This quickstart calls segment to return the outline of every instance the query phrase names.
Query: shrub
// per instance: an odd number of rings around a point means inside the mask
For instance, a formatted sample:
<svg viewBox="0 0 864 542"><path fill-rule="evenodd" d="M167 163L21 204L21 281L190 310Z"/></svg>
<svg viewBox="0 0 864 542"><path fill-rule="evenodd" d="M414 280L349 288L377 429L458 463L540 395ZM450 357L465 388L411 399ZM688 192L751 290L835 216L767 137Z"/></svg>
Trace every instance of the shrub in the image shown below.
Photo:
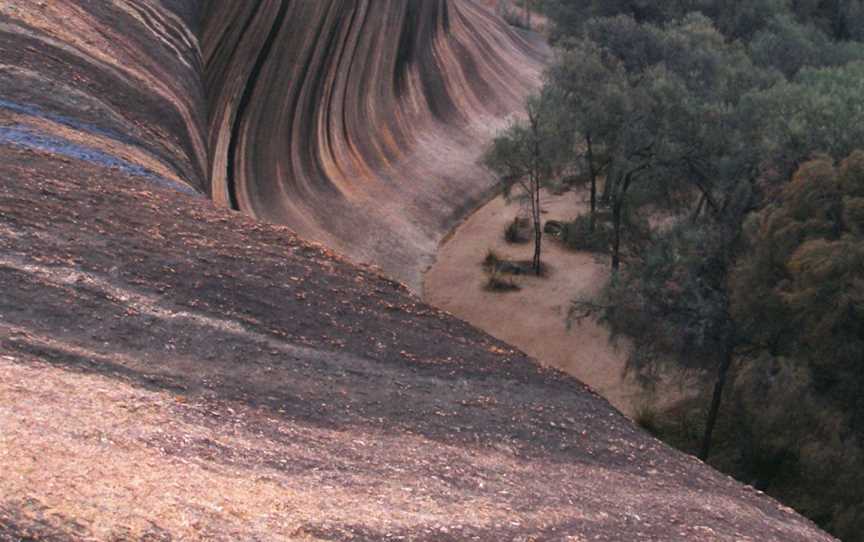
<svg viewBox="0 0 864 542"><path fill-rule="evenodd" d="M659 438L662 434L662 430L657 409L653 405L646 403L637 407L634 417L634 420L637 425L652 435Z"/></svg>
<svg viewBox="0 0 864 542"><path fill-rule="evenodd" d="M530 240L526 230L530 225L526 219L521 219L518 217L514 217L514 220L507 225L504 234L505 241L509 243L524 243Z"/></svg>
<svg viewBox="0 0 864 542"><path fill-rule="evenodd" d="M482 263L483 268L488 272L491 271L497 271L502 261L498 254L492 249L489 249Z"/></svg>
<svg viewBox="0 0 864 542"><path fill-rule="evenodd" d="M587 215L582 215L570 222L566 223L560 236L560 240L568 247L574 250L586 251L605 254L609 252L613 233L609 223L598 218L593 233L590 227L590 217Z"/></svg>
<svg viewBox="0 0 864 542"><path fill-rule="evenodd" d="M499 292L515 291L520 289L520 287L512 277L506 275L497 269L489 269L486 271L487 275L487 281L485 287L488 291Z"/></svg>
<svg viewBox="0 0 864 542"><path fill-rule="evenodd" d="M485 287L488 291L501 292L520 290L520 287L511 276L522 274L520 264L508 261L501 258L493 249L489 249L486 254L482 262L482 266L487 276Z"/></svg>
<svg viewBox="0 0 864 542"><path fill-rule="evenodd" d="M482 267L488 278L486 285L486 289L492 291L507 291L518 290L521 288L512 277L517 276L534 276L533 263L529 260L520 260L518 261L503 259L493 249L489 249L481 263ZM541 263L540 277L545 277L549 275L550 271L549 267Z"/></svg>

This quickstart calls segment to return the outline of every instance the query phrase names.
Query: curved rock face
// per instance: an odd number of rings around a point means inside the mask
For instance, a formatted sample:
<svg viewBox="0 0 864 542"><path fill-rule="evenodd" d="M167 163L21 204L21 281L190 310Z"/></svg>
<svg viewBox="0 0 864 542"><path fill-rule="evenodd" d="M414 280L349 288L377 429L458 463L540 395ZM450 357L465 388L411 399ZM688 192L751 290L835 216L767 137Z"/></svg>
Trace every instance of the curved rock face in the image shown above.
<svg viewBox="0 0 864 542"><path fill-rule="evenodd" d="M506 116L520 108L527 93L537 86L545 48L512 31L487 9L470 0L390 0L247 2L213 0L205 11L203 40L210 108L211 183L214 200L262 219L289 225L305 237L320 240L361 261L372 262L417 286L420 272L444 232L489 189L492 179L475 163L482 146Z"/></svg>
<svg viewBox="0 0 864 542"><path fill-rule="evenodd" d="M204 192L264 215L335 236L351 226L382 243L361 245L374 258L407 229L402 255L420 254L453 211L456 193L475 189L471 176L458 173L480 134L530 86L528 46L470 1L378 1L0 0L0 540L744 540L810 542L831 540L802 517L648 436L584 386L419 300L398 283L300 239L284 226L265 224L211 204ZM432 180L441 166L451 174Z"/></svg>
<svg viewBox="0 0 864 542"><path fill-rule="evenodd" d="M48 150L131 171L160 183L185 191L206 190L208 164L205 135L206 109L199 74L201 68L198 39L190 22L197 18L197 3L190 1L143 0L107 2L3 1L0 5L0 122L0 142L15 142L18 146Z"/></svg>
<svg viewBox="0 0 864 542"><path fill-rule="evenodd" d="M8 34L4 89L0 109L20 127L2 137L38 146L68 146L68 152L93 152L124 156L121 166L140 170L157 182L189 187L256 218L289 225L306 238L321 241L360 261L376 264L416 288L443 234L484 197L494 180L475 163L487 139L537 86L546 48L537 40L516 33L475 0L353 0L297 0L246 2L227 0L118 0L110 2L7 2L3 14L30 23L26 33Z"/></svg>

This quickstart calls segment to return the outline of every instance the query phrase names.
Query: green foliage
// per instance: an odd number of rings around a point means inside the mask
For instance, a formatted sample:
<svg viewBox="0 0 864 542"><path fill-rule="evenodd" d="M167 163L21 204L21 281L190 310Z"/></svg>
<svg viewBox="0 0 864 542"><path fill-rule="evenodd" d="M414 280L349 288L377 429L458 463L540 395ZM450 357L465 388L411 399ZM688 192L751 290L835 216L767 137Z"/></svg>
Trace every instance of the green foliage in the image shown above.
<svg viewBox="0 0 864 542"><path fill-rule="evenodd" d="M698 226L683 224L662 234L630 261L607 287L601 299L602 318L615 336L627 336L634 344L629 362L632 368L649 373L659 364L669 363L676 368L696 369L710 378L734 337L729 315L725 284L727 265L723 257L727 242L724 234L712 225ZM576 303L577 314L583 307Z"/></svg>
<svg viewBox="0 0 864 542"><path fill-rule="evenodd" d="M526 18L524 12L524 8L520 8L515 6L511 6L505 3L499 4L499 11L503 19L512 26L522 29L530 29L529 22Z"/></svg>
<svg viewBox="0 0 864 542"><path fill-rule="evenodd" d="M593 41L581 40L568 43L568 48L560 51L558 61L550 68L546 92L560 102L560 109L565 115L564 120L570 124L564 128L579 134L592 133L599 139L607 138L622 125L630 108L630 92L626 74L620 62L605 55L606 51Z"/></svg>
<svg viewBox="0 0 864 542"><path fill-rule="evenodd" d="M843 411L828 405L816 395L808 371L792 359L765 355L742 367L723 406L726 413L717 429L715 452L711 461L714 466L771 495L818 522L820 526L848 541L859 540L864 524L864 457L860 442L849 436ZM705 400L697 398L663 411L640 411L639 421L647 424L652 433L681 449L694 453L699 448Z"/></svg>
<svg viewBox="0 0 864 542"><path fill-rule="evenodd" d="M793 77L804 67L841 66L849 62L864 58L864 53L860 44L834 41L825 33L814 26L800 23L790 14L779 14L771 18L765 28L756 33L749 44L750 54L757 64L778 69L789 78Z"/></svg>
<svg viewBox="0 0 864 542"><path fill-rule="evenodd" d="M555 181L554 174L562 162L562 154L570 147L566 143L566 135L557 102L547 92L533 97L527 100L527 121L515 121L492 142L483 159L484 164L498 176L500 186L505 197L510 198L515 187L518 196L528 203L534 234L533 268L537 275L541 275L541 244L542 240L540 198L541 189Z"/></svg>
<svg viewBox="0 0 864 542"><path fill-rule="evenodd" d="M791 182L783 188L778 201L751 218L747 226L748 251L736 267L731 283L732 312L743 335L765 355L741 382L739 410L744 414L742 430L750 432L742 441L752 453L769 459L783 452L796 463L781 473L772 473L762 482L768 489L848 540L859 540L864 519L864 401L860 395L864 380L864 236L855 218L864 185L864 152L857 151L836 167L831 157L821 156L801 165Z"/></svg>
<svg viewBox="0 0 864 542"><path fill-rule="evenodd" d="M580 34L586 21L597 18L625 15L640 23L663 24L683 17L690 13L700 12L712 20L718 29L731 40L749 41L753 36L766 28L773 16L779 15L799 24L812 27L832 40L842 41L849 40L864 41L864 1L860 0L669 0L661 2L649 0L543 0L543 9L553 22L552 37L554 43Z"/></svg>
<svg viewBox="0 0 864 542"><path fill-rule="evenodd" d="M733 313L753 343L763 345L772 353L802 360L813 372L814 381L824 394L846 408L864 438L864 401L859 396L864 383L864 237L858 224L846 220L857 213L859 196L864 179L864 152L858 151L836 168L829 157L818 158L801 166L790 184L785 187L779 203L764 210L753 219L748 232L751 249L737 267L733 284ZM766 308L770 308L770 320L765 320Z"/></svg>
<svg viewBox="0 0 864 542"><path fill-rule="evenodd" d="M502 292L515 291L520 289L519 285L515 282L515 279L505 273L503 268L507 262L500 257L493 249L489 249L486 254L482 262L482 266L487 278L484 286L486 290L494 292Z"/></svg>
<svg viewBox="0 0 864 542"><path fill-rule="evenodd" d="M850 541L864 537L864 394L864 177L864 115L864 35L864 3L860 0L613 0L545 0L559 52L544 93L557 103L563 146L571 151L559 168L575 178L595 180L599 171L606 179L603 198L610 227L595 213L567 227L581 240L608 234L615 274L600 297L575 301L571 318L596 313L616 337L625 335L634 346L629 364L648 380L666 363L717 385L688 408L688 419L698 418L701 430L671 430L662 413L645 417L650 428L691 451L713 430L721 403L730 412L715 425L721 441L715 464L746 481L756 483ZM664 218L642 235L638 233L647 216Z"/></svg>
<svg viewBox="0 0 864 542"><path fill-rule="evenodd" d="M491 292L507 292L516 291L521 289L512 276L509 276L497 269L491 269L487 271L486 270L487 278L485 285L485 289Z"/></svg>
<svg viewBox="0 0 864 542"><path fill-rule="evenodd" d="M739 376L729 414L741 421L735 425L735 430L722 445L734 460L729 469L737 476L772 494L815 520L822 526L845 540L859 540L864 526L864 452L861 441L849 432L848 415L842 409L832 405L819 393L808 368L793 358L765 356Z"/></svg>
<svg viewBox="0 0 864 542"><path fill-rule="evenodd" d="M586 215L582 215L570 222L566 223L561 235L561 241L568 247L574 250L592 252L602 254L608 254L611 246L613 231L608 215L605 220L599 220L592 225L590 217Z"/></svg>
<svg viewBox="0 0 864 542"><path fill-rule="evenodd" d="M497 252L492 249L489 249L486 254L482 262L483 269L487 271L497 269L502 261L500 257Z"/></svg>
<svg viewBox="0 0 864 542"><path fill-rule="evenodd" d="M697 0L697 4L690 9L698 9L713 20L722 33L730 39L748 42L752 36L764 28L766 24L773 16L789 11L791 3L787 0Z"/></svg>
<svg viewBox="0 0 864 542"><path fill-rule="evenodd" d="M763 117L764 121L759 143L763 156L779 166L781 175L789 174L789 166L802 161L817 152L826 152L837 160L849 155L864 139L864 111L861 107L861 97L864 90L864 62L854 62L841 67L814 69L804 69L792 82L784 82L764 91L755 92L745 98L742 104L742 111Z"/></svg>
<svg viewBox="0 0 864 542"><path fill-rule="evenodd" d="M504 232L504 238L507 243L523 243L529 240L523 232L524 228L528 224L523 224L523 221L517 215L514 220L507 225Z"/></svg>
<svg viewBox="0 0 864 542"><path fill-rule="evenodd" d="M755 66L740 46L729 44L706 17L693 14L663 27L641 23L629 16L589 20L584 26L584 38L567 42L557 64L550 70L547 91L569 113L562 117L575 142L581 138L593 145L599 159L593 169L605 171L613 223L612 266L616 269L627 217L637 216L639 208L649 204L653 209L677 210L692 204L694 189L703 195L713 213L719 212L723 204L716 192L731 192L741 179L753 176L760 160L756 146L758 116L743 116L737 106L744 97L769 87L778 77Z"/></svg>
<svg viewBox="0 0 864 542"><path fill-rule="evenodd" d="M509 197L515 189L522 189L518 195L528 197L533 189L527 184L536 181L541 187L552 181L555 165L560 162L560 156L563 151L560 136L563 132L556 104L543 95L530 97L526 107L529 119L512 121L508 127L495 138L483 158L483 164L498 175L503 193Z"/></svg>
<svg viewBox="0 0 864 542"><path fill-rule="evenodd" d="M800 21L811 23L828 35L837 40L854 40L861 41L864 36L862 32L862 14L864 14L864 3L860 0L799 0L791 3L791 10Z"/></svg>
<svg viewBox="0 0 864 542"><path fill-rule="evenodd" d="M548 271L548 267L542 265L539 273L535 271L532 261L517 261L502 259L495 250L489 249L486 254L482 262L483 269L487 276L486 289L492 291L510 291L519 290L520 287L513 277L520 275L526 275L530 273L535 273L539 276L545 276Z"/></svg>

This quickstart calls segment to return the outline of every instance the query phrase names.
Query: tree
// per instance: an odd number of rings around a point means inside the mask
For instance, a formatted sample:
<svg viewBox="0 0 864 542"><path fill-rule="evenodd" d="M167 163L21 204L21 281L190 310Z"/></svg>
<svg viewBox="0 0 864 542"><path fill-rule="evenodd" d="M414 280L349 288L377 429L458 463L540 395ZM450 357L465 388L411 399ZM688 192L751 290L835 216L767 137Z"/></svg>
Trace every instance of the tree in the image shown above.
<svg viewBox="0 0 864 542"><path fill-rule="evenodd" d="M761 345L769 354L804 360L812 372L816 385L824 394L849 410L851 427L864 437L864 402L859 393L864 384L864 151L856 151L836 168L831 158L823 155L801 165L790 183L784 187L779 204L767 208L752 218L748 234L752 249L736 269L733 293L735 317L752 342Z"/></svg>
<svg viewBox="0 0 864 542"><path fill-rule="evenodd" d="M568 42L566 49L560 51L558 61L549 69L547 88L560 103L560 110L566 113L566 128L574 142L573 161L583 161L588 175L590 231L595 231L598 200L598 180L606 171L611 162L608 152L615 135L625 121L627 108L628 84L624 70L620 63L606 61L603 57L603 51L595 42L587 40Z"/></svg>
<svg viewBox="0 0 864 542"><path fill-rule="evenodd" d="M750 55L757 64L778 69L789 78L792 78L804 68L809 67L841 66L855 60L860 60L864 52L860 43L833 41L830 36L812 24L805 24L797 20L790 14L779 14L768 19L768 24L753 36L748 45Z"/></svg>
<svg viewBox="0 0 864 542"><path fill-rule="evenodd" d="M674 1L658 2L654 0L544 0L544 11L552 22L551 37L552 42L556 44L568 38L579 37L583 29L584 23L590 19L621 16L625 16L639 23L664 23L687 13Z"/></svg>
<svg viewBox="0 0 864 542"><path fill-rule="evenodd" d="M740 132L747 125L734 109L748 90L764 88L777 78L755 67L740 47L726 42L707 17L692 15L663 27L640 23L628 16L590 20L583 25L585 39L564 42L565 49L549 73L548 86L562 101L576 139L584 141L593 196L598 170L607 174L602 201L610 206L612 221L612 269L616 272L621 266L623 237L627 226L641 207L649 204L654 212L672 210L688 205L694 192L699 194L698 205L719 212L713 187L751 176L756 160ZM595 162L595 148L603 149L602 162Z"/></svg>
<svg viewBox="0 0 864 542"><path fill-rule="evenodd" d="M864 13L864 0L668 0L661 2L650 0L544 0L543 9L552 22L551 36L554 44L569 38L580 36L586 22L594 18L615 17L623 14L639 23L663 25L682 18L691 13L699 12L711 19L720 32L731 41L738 40L747 44L759 33L776 24L775 16L784 19L798 28L795 32L812 33L813 30L833 42L864 39L864 23L861 18ZM793 28L787 24L787 30Z"/></svg>
<svg viewBox="0 0 864 542"><path fill-rule="evenodd" d="M594 314L601 316L601 322L609 327L613 337L626 336L633 342L629 366L642 374L652 375L664 365L696 372L713 381L713 390L699 454L705 460L709 454L723 394L734 359L746 345L731 314L728 281L740 240L737 224L752 202L752 191L743 183L733 201L726 202L724 214L707 218L695 225L685 220L660 234L610 282L598 300L576 300L571 316L578 318Z"/></svg>
<svg viewBox="0 0 864 542"><path fill-rule="evenodd" d="M541 95L529 98L526 109L527 119L513 122L502 134L495 138L485 155L483 161L486 166L498 175L500 186L505 197L510 197L514 188L518 190L518 195L527 200L532 222L534 237L534 251L532 261L532 270L539 276L541 272L541 255L542 233L540 197L542 188L553 179L553 173L560 161L560 154L562 135L559 118L555 113L552 101L547 96Z"/></svg>
<svg viewBox="0 0 864 542"><path fill-rule="evenodd" d="M622 63L628 81L623 120L606 134L611 157L607 182L613 225L612 258L613 278L599 302L581 300L575 305L576 314L599 313L615 335L627 335L635 342L631 366L649 373L668 361L677 367L696 369L714 382L699 456L706 458L710 452L713 433L732 365L744 346L730 312L728 280L740 248L741 222L755 203L755 185L760 163L756 142L760 115L743 116L736 106L747 94L768 87L777 77L754 66L741 47L727 42L706 17L691 16L663 28L641 24L624 17L586 22L586 34L609 45L602 52ZM653 213L667 213L673 225L655 233L632 254L625 269L621 269L621 238L626 216L644 205Z"/></svg>
<svg viewBox="0 0 864 542"><path fill-rule="evenodd" d="M752 92L743 98L740 109L748 115L760 115L763 119L763 126L760 130L758 145L763 158L777 168L780 181L788 179L801 163L817 152L824 152L838 160L847 156L859 146L864 137L864 111L860 106L860 98L864 90L864 62L859 61L836 67L804 68L792 81L783 81L768 88Z"/></svg>
<svg viewBox="0 0 864 542"><path fill-rule="evenodd" d="M763 489L796 505L845 540L860 540L864 521L864 403L861 393L864 382L864 151L855 151L837 166L832 158L823 154L801 164L790 182L783 187L775 201L748 219L746 229L747 248L733 270L731 285L732 314L742 335L761 356L738 391L737 408L747 431L739 446L750 453L744 458ZM767 462L786 462L784 473L762 467Z"/></svg>
<svg viewBox="0 0 864 542"><path fill-rule="evenodd" d="M648 378L667 365L703 376L711 388L699 397L708 401L702 435L685 446L744 480L771 491L844 539L860 540L864 526L864 370L864 152L853 152L864 138L861 100L864 77L864 44L847 40L864 38L861 0L672 0L668 2L549 0L547 15L562 17L553 24L559 45L573 48L572 59L564 54L549 80L567 96L586 95L586 101L565 106L579 115L571 124L587 152L585 127L592 126L590 147L604 149L607 200L625 235L633 216L641 214L664 220L636 245L626 241L621 265L599 298L576 300L571 317L597 314L616 336L627 336L634 345L629 365ZM623 73L621 113L600 135L596 107L616 70ZM723 414L730 424L718 424L722 407Z"/></svg>

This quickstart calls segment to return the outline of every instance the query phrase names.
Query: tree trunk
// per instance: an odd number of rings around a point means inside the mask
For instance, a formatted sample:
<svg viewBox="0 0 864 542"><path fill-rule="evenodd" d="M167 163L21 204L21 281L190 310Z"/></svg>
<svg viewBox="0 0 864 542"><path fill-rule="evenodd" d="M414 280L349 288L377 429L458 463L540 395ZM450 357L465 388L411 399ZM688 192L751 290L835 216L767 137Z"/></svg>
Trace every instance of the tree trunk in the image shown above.
<svg viewBox="0 0 864 542"><path fill-rule="evenodd" d="M596 218L596 205L597 201L596 178L597 174L594 164L592 140L590 133L586 134L587 152L587 158L590 181L590 211L589 220L590 230L593 234L595 230Z"/></svg>
<svg viewBox="0 0 864 542"><path fill-rule="evenodd" d="M612 209L613 213L613 226L614 232L613 236L612 259L612 274L617 273L620 267L620 256L621 234L624 209L626 201L626 194L632 181L634 173L639 169L628 172L623 179L619 179L616 183L616 191L613 195Z"/></svg>
<svg viewBox="0 0 864 542"><path fill-rule="evenodd" d="M526 29L531 30L531 8L530 4L531 4L530 0L524 0L525 10L525 21Z"/></svg>
<svg viewBox="0 0 864 542"><path fill-rule="evenodd" d="M706 462L709 456L712 442L712 438L718 416L722 398L723 391L726 383L733 356L733 349L727 346L726 351L719 367L717 379L715 383L712 400L707 417L705 431L703 437L703 441L698 458Z"/></svg>
<svg viewBox="0 0 864 542"><path fill-rule="evenodd" d="M532 262L535 274L538 278L541 274L541 252L542 232L538 223L535 232L535 248Z"/></svg>
<svg viewBox="0 0 864 542"><path fill-rule="evenodd" d="M613 194L616 182L615 183L615 178L610 178L607 171L607 176L606 180L602 194L600 198L600 202L605 205L609 204Z"/></svg>
<svg viewBox="0 0 864 542"><path fill-rule="evenodd" d="M620 267L620 251L621 229L621 208L624 202L618 200L613 203L613 211L612 215L614 232L613 236L612 257L611 265L613 274L617 273Z"/></svg>
<svg viewBox="0 0 864 542"><path fill-rule="evenodd" d="M707 200L707 195L703 194L700 198L698 202L697 206L694 210L691 216L691 222L695 224L700 216L705 205Z"/></svg>
<svg viewBox="0 0 864 542"><path fill-rule="evenodd" d="M540 184L538 179L534 186L532 197L533 199L533 212L534 232L535 236L534 243L534 254L532 264L536 276L541 276L541 255L542 233L542 229L540 207Z"/></svg>
<svg viewBox="0 0 864 542"><path fill-rule="evenodd" d="M539 119L529 111L529 120L531 127L533 137L532 160L529 182L531 191L530 195L532 203L532 217L534 224L534 254L532 262L533 270L538 277L541 273L540 262L542 235L542 231L540 207L540 193L542 182ZM528 1L526 0L526 11L528 8Z"/></svg>

